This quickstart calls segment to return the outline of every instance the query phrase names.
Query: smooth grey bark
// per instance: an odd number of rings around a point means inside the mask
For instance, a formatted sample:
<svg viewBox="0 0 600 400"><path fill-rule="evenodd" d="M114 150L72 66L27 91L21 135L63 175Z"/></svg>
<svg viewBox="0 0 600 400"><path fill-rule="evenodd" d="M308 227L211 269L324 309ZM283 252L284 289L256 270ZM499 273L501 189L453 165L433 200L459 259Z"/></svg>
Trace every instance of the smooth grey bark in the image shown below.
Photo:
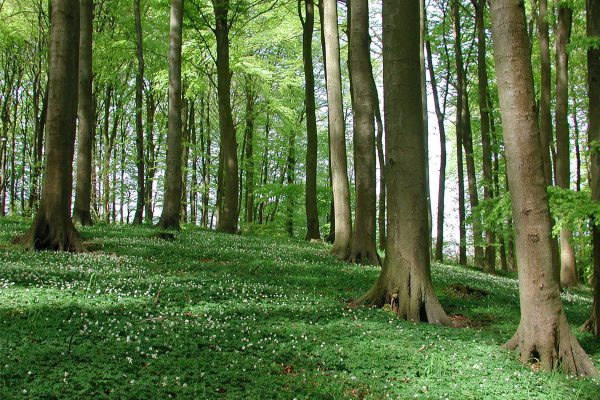
<svg viewBox="0 0 600 400"><path fill-rule="evenodd" d="M447 156L446 141L446 135L444 123L445 119L445 113L442 109L440 102L432 54L431 43L427 39L426 44L427 56L430 78L433 94L434 106L438 125L438 129L440 137L440 167L438 185L437 220L436 227L436 243L434 255L437 262L443 262L444 232L444 209L445 203L444 199L445 193L446 169Z"/></svg>
<svg viewBox="0 0 600 400"><path fill-rule="evenodd" d="M182 88L181 73L182 39L183 10L184 0L171 0L170 28L169 41L169 86L167 153L165 183L165 198L161 217L158 226L163 228L180 230L183 185L182 178Z"/></svg>
<svg viewBox="0 0 600 400"><path fill-rule="evenodd" d="M351 241L350 250L347 261L354 263L381 265L376 245L376 167L375 144L375 100L372 86L373 76L370 54L369 19L369 6L367 0L351 0L349 18L351 19L349 30L350 44L349 59L352 87L352 98L354 122L354 156L356 203L354 231Z"/></svg>
<svg viewBox="0 0 600 400"><path fill-rule="evenodd" d="M556 182L559 187L566 189L570 189L570 139L568 119L568 58L567 47L570 40L572 20L572 9L563 5L558 5L558 11L556 37L556 87L555 94L556 98L555 105L556 145ZM575 259L575 253L572 242L572 232L568 229L562 229L560 233L560 282L563 287L570 287L578 284Z"/></svg>
<svg viewBox="0 0 600 400"><path fill-rule="evenodd" d="M521 0L491 0L491 14L494 52L504 134L508 177L516 242L516 253L518 262L521 317L520 323L515 334L505 345L508 349L518 349L522 363L535 359L539 362L541 368L548 371L556 370L560 365L565 372L577 375L597 375L596 369L570 330L560 296L559 283L554 272L551 238L552 223L550 214L535 105L533 77L529 44L526 27L525 11Z"/></svg>
<svg viewBox="0 0 600 400"><path fill-rule="evenodd" d="M431 283L430 268L430 251L426 191L426 169L427 155L425 149L422 103L421 71L419 58L420 2L405 0L383 0L384 107L385 113L388 208L388 239L386 245L386 257L378 280L368 293L356 302L382 306L389 303L399 317L409 320L449 325L450 321L440 304Z"/></svg>
<svg viewBox="0 0 600 400"><path fill-rule="evenodd" d="M79 111L79 125L77 155L76 189L73 216L73 220L84 226L89 226L93 224L91 213L91 200L92 148L94 133L94 121L95 123L93 93L92 48L93 18L93 0L80 0L80 6L79 66L79 91L78 95Z"/></svg>
<svg viewBox="0 0 600 400"><path fill-rule="evenodd" d="M335 217L335 237L332 252L341 259L347 259L349 252L349 248L352 230L346 148L344 119L341 82L340 57L337 4L336 0L323 0L324 28L326 58L328 111L329 119L332 180Z"/></svg>

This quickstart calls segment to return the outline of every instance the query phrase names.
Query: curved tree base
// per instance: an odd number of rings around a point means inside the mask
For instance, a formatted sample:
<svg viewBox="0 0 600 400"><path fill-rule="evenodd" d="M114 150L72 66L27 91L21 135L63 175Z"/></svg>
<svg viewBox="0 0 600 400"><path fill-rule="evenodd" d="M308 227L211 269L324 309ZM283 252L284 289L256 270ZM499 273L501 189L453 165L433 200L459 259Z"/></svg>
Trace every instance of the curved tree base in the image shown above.
<svg viewBox="0 0 600 400"><path fill-rule="evenodd" d="M425 322L445 326L452 326L452 321L446 314L439 302L432 286L422 282L412 282L408 279L404 282L393 282L380 276L375 285L363 296L355 301L352 305L367 305L377 307L382 307L388 304L399 318L414 322Z"/></svg>
<svg viewBox="0 0 600 400"><path fill-rule="evenodd" d="M353 243L349 251L349 255L346 259L347 262L355 264L366 265L370 265L381 266L382 264L381 258L380 258L375 245L365 246L359 243Z"/></svg>
<svg viewBox="0 0 600 400"><path fill-rule="evenodd" d="M181 231L181 228L178 218L162 218L162 216L158 223L155 227L160 229Z"/></svg>
<svg viewBox="0 0 600 400"><path fill-rule="evenodd" d="M37 217L28 231L25 235L14 238L13 243L23 245L27 251L40 251L44 250L63 251L78 253L87 251L82 243L80 235L71 220L63 221L53 221L42 216Z"/></svg>
<svg viewBox="0 0 600 400"><path fill-rule="evenodd" d="M75 209L73 215L73 221L74 223L78 223L84 226L88 227L93 226L93 222L91 214L91 212L87 211L83 211Z"/></svg>
<svg viewBox="0 0 600 400"><path fill-rule="evenodd" d="M348 257L349 253L349 249L347 245L341 245L338 243L334 242L331 251L332 255L333 254L338 258L342 260L346 260Z"/></svg>
<svg viewBox="0 0 600 400"><path fill-rule="evenodd" d="M529 331L522 322L514 335L503 347L510 350L518 350L521 363L538 362L542 370L549 371L555 371L560 367L565 373L577 376L597 376L597 371L590 359L571 332L565 315L561 312L558 321L548 321L545 325L547 332L539 332L542 325L538 324Z"/></svg>
<svg viewBox="0 0 600 400"><path fill-rule="evenodd" d="M309 242L313 240L321 240L320 232L319 231L318 218L315 222L311 224L307 224L310 226L307 226L307 231L305 237L305 241Z"/></svg>
<svg viewBox="0 0 600 400"><path fill-rule="evenodd" d="M590 333L596 336L600 336L600 327L596 322L594 317L592 314L589 319L588 318L580 328L581 331L584 332Z"/></svg>

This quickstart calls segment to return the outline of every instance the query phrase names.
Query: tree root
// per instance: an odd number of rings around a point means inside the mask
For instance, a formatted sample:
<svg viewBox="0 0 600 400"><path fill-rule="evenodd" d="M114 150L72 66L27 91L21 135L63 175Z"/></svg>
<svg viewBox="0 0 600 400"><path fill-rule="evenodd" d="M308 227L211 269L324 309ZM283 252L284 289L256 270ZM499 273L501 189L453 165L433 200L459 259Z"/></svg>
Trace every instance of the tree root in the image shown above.
<svg viewBox="0 0 600 400"><path fill-rule="evenodd" d="M26 251L40 251L45 250L70 252L75 253L87 252L87 250L83 245L80 235L71 221L53 224L44 218L36 218L28 232L21 236L15 237L12 242L16 244L24 245Z"/></svg>
<svg viewBox="0 0 600 400"><path fill-rule="evenodd" d="M529 330L524 328L522 321L515 334L503 347L510 350L517 350L520 355L520 362L525 363L532 362L539 363L540 368L545 371L555 371L560 367L565 373L577 376L597 376L597 371L590 359L571 332L565 315L561 314L554 327L550 326L547 333L534 329Z"/></svg>
<svg viewBox="0 0 600 400"><path fill-rule="evenodd" d="M597 336L598 336L597 325L594 317L590 316L584 323L580 328L581 332L585 332L593 334Z"/></svg>
<svg viewBox="0 0 600 400"><path fill-rule="evenodd" d="M452 321L446 314L433 291L433 288L427 289L427 285L423 285L422 287L415 291L408 293L408 284L404 287L400 286L392 289L387 285L381 285L379 280L365 295L351 303L353 307L363 305L381 308L388 305L399 318L414 322L423 322L446 326L452 326Z"/></svg>
<svg viewBox="0 0 600 400"><path fill-rule="evenodd" d="M345 261L352 264L369 265L382 266L382 261L379 255L374 246L372 249L360 249L356 247L350 250L350 254Z"/></svg>

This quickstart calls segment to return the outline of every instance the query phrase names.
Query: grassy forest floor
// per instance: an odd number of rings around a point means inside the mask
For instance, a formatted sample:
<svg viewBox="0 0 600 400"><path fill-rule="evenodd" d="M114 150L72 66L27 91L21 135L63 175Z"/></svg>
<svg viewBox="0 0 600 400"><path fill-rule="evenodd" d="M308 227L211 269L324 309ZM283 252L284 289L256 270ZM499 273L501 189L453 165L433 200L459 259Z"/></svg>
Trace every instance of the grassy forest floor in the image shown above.
<svg viewBox="0 0 600 400"><path fill-rule="evenodd" d="M9 244L10 238L26 229L28 220L0 219L0 399L72 399L95 398L136 399L180 398L283 399L391 398L452 399L600 399L600 379L573 379L561 374L535 373L499 346L513 334L519 319L517 281L509 277L492 277L456 266L436 265L433 269L434 285L445 309L470 326L465 328L446 328L400 321L384 309L348 308L348 301L364 293L377 278L378 268L347 265L329 256L327 246L277 238L223 235L194 228L185 229L172 241L158 239L154 230L148 227L100 226L81 230L93 253L83 254L29 253ZM600 343L577 329L592 308L590 292L583 290L566 292L563 299L573 329L597 366L600 362ZM476 290L465 293L463 284Z"/></svg>

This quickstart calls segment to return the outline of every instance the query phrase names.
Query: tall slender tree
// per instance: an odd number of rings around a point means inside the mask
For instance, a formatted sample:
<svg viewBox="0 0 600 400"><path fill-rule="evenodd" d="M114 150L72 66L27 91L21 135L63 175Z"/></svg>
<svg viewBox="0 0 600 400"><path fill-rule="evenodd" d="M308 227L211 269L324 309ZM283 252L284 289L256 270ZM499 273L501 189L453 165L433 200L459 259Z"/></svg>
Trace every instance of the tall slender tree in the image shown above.
<svg viewBox="0 0 600 400"><path fill-rule="evenodd" d="M376 245L376 168L375 145L375 108L374 92L372 88L373 77L370 54L369 19L369 6L367 0L350 0L350 47L349 58L353 93L352 98L354 121L354 156L356 196L356 206L354 230L348 260L351 262L380 265L380 261Z"/></svg>
<svg viewBox="0 0 600 400"><path fill-rule="evenodd" d="M344 118L342 96L340 57L337 4L336 0L323 0L323 10L324 18L322 22L324 27L326 63L327 94L330 136L331 165L335 220L335 237L332 250L339 258L346 259L349 253L349 248L352 230L346 148Z"/></svg>
<svg viewBox="0 0 600 400"><path fill-rule="evenodd" d="M467 170L469 200L471 211L473 242L474 240L474 260L476 266L482 267L484 258L483 248L481 245L481 221L477 211L479 201L478 197L472 133L471 122L467 84L467 75L463 59L461 30L462 26L460 8L460 0L451 0L454 20L454 29L455 41L454 45L456 62L457 85L457 136L460 136L464 151Z"/></svg>
<svg viewBox="0 0 600 400"><path fill-rule="evenodd" d="M255 107L256 97L252 82L253 78L247 74L246 79L246 114L245 139L245 170L246 174L245 189L245 221L251 224L254 220L255 181L255 167L254 144L254 130Z"/></svg>
<svg viewBox="0 0 600 400"><path fill-rule="evenodd" d="M551 74L549 28L547 8L547 0L539 0L539 6L537 23L539 39L540 63L540 90L539 113L539 123L544 173L547 186L552 186L552 164L550 154L550 150L552 139L551 95Z"/></svg>
<svg viewBox="0 0 600 400"><path fill-rule="evenodd" d="M48 109L46 119L47 134L42 193L40 205L29 231L16 241L23 243L27 249L36 250L46 249L75 252L84 250L79 234L71 219L72 175L72 165L74 153L78 97L78 80L72 78L78 74L79 50L80 5L78 0L52 0L51 7L50 56L49 65L48 94Z"/></svg>
<svg viewBox="0 0 600 400"><path fill-rule="evenodd" d="M556 135L556 182L559 187L569 190L570 184L570 140L568 118L568 57L567 46L570 40L572 20L572 8L563 4L558 4L558 10L556 40L556 100L555 113ZM577 285L577 278L575 256L572 241L572 233L569 229L563 228L560 234L560 258L561 262L560 273L561 284L566 287Z"/></svg>
<svg viewBox="0 0 600 400"><path fill-rule="evenodd" d="M181 69L182 45L182 33L184 0L171 0L170 28L169 41L169 92L168 118L167 155L165 182L165 199L161 217L158 225L163 228L180 229L180 224L182 204L182 149L182 92Z"/></svg>
<svg viewBox="0 0 600 400"><path fill-rule="evenodd" d="M80 7L79 78L79 92L78 96L79 110L79 125L77 155L76 193L73 214L74 221L86 226L92 225L91 206L91 196L92 184L91 180L92 168L92 146L94 134L94 125L95 121L93 92L92 52L93 14L93 0L80 0Z"/></svg>
<svg viewBox="0 0 600 400"><path fill-rule="evenodd" d="M484 198L486 201L492 199L493 194L492 151L490 129L490 120L487 97L488 97L488 78L486 56L487 51L486 47L485 14L486 0L472 0L475 11L475 15L477 35L477 57L478 93L482 150L482 159ZM488 228L485 232L485 245L484 268L487 273L495 273L496 254L495 247L495 243L496 239L494 230Z"/></svg>
<svg viewBox="0 0 600 400"><path fill-rule="evenodd" d="M426 192L425 188L427 184L425 164L427 160L423 128L421 71L419 58L420 2L406 0L383 0L384 107L385 113L388 208L388 239L386 245L386 255L382 270L373 288L358 301L381 306L389 303L401 318L447 325L450 321L439 303L431 282L430 269L430 250Z"/></svg>
<svg viewBox="0 0 600 400"><path fill-rule="evenodd" d="M134 0L134 12L136 36L136 53L137 59L136 92L135 105L136 111L135 115L136 125L136 155L137 177L137 198L133 224L142 224L145 199L145 181L144 177L145 171L143 121L143 102L144 80L144 72L145 68L143 46L143 38L141 17L140 4L140 0Z"/></svg>
<svg viewBox="0 0 600 400"><path fill-rule="evenodd" d="M432 88L435 112L438 124L438 129L440 137L440 168L438 184L437 222L436 223L436 234L435 259L439 262L443 262L444 232L444 208L445 203L444 198L445 194L446 172L447 152L446 147L445 116L445 112L442 108L439 97L437 81L433 61L431 43L428 39L426 42L427 57L431 84Z"/></svg>
<svg viewBox="0 0 600 400"><path fill-rule="evenodd" d="M556 370L560 365L566 372L578 375L596 375L596 369L571 332L560 297L559 283L554 272L551 239L552 225L543 168L542 151L535 107L533 77L525 11L521 0L491 0L491 13L494 53L504 134L507 168L516 241L516 247L519 275L519 287L521 314L520 324L515 334L505 345L509 349L519 349L521 362L538 359L543 370Z"/></svg>
<svg viewBox="0 0 600 400"><path fill-rule="evenodd" d="M298 11L303 30L303 60L305 79L305 106L306 112L307 134L306 165L306 189L305 202L307 226L306 240L320 239L317 198L317 152L318 144L316 114L315 95L315 84L312 46L315 20L314 15L314 0L304 0L304 17L302 11L302 0L298 0Z"/></svg>
<svg viewBox="0 0 600 400"><path fill-rule="evenodd" d="M222 198L217 225L217 230L231 234L237 232L238 220L238 165L236 133L232 115L231 102L230 40L229 35L229 22L228 18L229 6L229 0L212 0L216 23L214 31L217 43L217 79L219 126L221 134L220 138L223 167Z"/></svg>
<svg viewBox="0 0 600 400"><path fill-rule="evenodd" d="M588 117L588 137L590 149L596 149L590 153L590 186L593 200L600 203L600 153L597 149L600 142L600 46L589 46L587 51L588 91L589 102ZM593 262L594 286L594 297L591 317L584 325L583 329L593 333L596 337L600 338L600 227L594 224L592 228ZM590 40L600 41L600 0L586 0L587 35Z"/></svg>

